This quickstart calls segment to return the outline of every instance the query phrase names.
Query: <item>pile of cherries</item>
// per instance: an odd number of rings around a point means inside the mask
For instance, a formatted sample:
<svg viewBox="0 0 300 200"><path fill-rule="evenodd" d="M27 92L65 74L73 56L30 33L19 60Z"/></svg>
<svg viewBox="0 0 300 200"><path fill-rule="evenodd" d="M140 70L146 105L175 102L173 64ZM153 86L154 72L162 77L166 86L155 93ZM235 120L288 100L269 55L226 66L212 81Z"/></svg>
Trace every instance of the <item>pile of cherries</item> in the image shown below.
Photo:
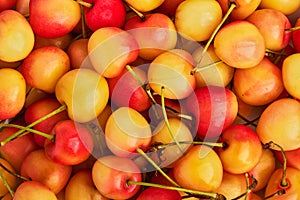
<svg viewBox="0 0 300 200"><path fill-rule="evenodd" d="M0 0L0 200L126 200L145 200L154 199L165 200L198 199L295 200L300 199L300 6L300 0L152 0Z"/></svg>

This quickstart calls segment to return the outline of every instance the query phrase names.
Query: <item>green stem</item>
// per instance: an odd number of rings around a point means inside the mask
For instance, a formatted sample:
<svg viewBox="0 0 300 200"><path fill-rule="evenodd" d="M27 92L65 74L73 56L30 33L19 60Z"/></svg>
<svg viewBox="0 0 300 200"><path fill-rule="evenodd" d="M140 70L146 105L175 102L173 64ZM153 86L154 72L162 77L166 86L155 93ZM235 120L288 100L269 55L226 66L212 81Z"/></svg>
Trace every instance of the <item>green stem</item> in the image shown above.
<svg viewBox="0 0 300 200"><path fill-rule="evenodd" d="M93 6L93 4L86 2L82 0L76 0L76 2L83 6L88 8L92 8Z"/></svg>
<svg viewBox="0 0 300 200"><path fill-rule="evenodd" d="M224 16L221 21L215 29L211 36L210 37L203 50L200 58L197 62L198 65L201 61L203 57L207 51L215 36L219 30L225 22L229 16L232 12L237 6L235 3L230 3L230 6L228 10Z"/></svg>
<svg viewBox="0 0 300 200"><path fill-rule="evenodd" d="M171 183L175 186L178 187L180 187L177 183L168 176L156 163L148 156L147 156L143 150L139 148L138 147L136 151L146 159L151 165L155 167L157 171L158 171Z"/></svg>
<svg viewBox="0 0 300 200"><path fill-rule="evenodd" d="M11 127L15 128L29 132L36 134L37 134L46 138L50 140L51 140L55 137L52 135L50 135L33 129L19 125L13 124L0 124L0 127ZM16 138L11 138L9 141L6 139L1 142L0 145L1 146L5 145L5 144L14 139Z"/></svg>
<svg viewBox="0 0 300 200"><path fill-rule="evenodd" d="M296 26L294 27L293 27L289 29L285 29L285 33L289 33L297 30L300 30L300 26Z"/></svg>
<svg viewBox="0 0 300 200"><path fill-rule="evenodd" d="M12 171L5 166L1 163L0 162L0 167L1 167L6 171L12 175L25 181L31 180L29 179L24 177Z"/></svg>
<svg viewBox="0 0 300 200"><path fill-rule="evenodd" d="M197 64L197 68L196 66L191 72L191 75L193 75L198 72L202 70L204 70L218 64L223 63L223 62L224 61L220 60L215 62L204 66L198 67L198 66Z"/></svg>
<svg viewBox="0 0 300 200"><path fill-rule="evenodd" d="M222 148L226 147L227 144L223 143L208 142L198 141L178 141L179 144L189 144L200 145L204 145L212 147L218 147ZM166 148L169 146L178 145L174 142L166 144L160 144L152 146L157 149L161 149Z"/></svg>
<svg viewBox="0 0 300 200"><path fill-rule="evenodd" d="M3 182L3 183L8 190L12 197L13 195L14 197L14 192L10 186L8 182L1 171L0 172L0 177Z"/></svg>
<svg viewBox="0 0 300 200"><path fill-rule="evenodd" d="M173 190L181 192L183 192L196 195L203 196L215 199L223 199L219 197L223 196L222 195L214 193L205 192L192 190L179 187L169 186L162 185L158 184L143 182L131 181L127 181L127 184L130 185L139 185L149 187L155 187L164 189Z"/></svg>
<svg viewBox="0 0 300 200"><path fill-rule="evenodd" d="M67 109L66 105L63 105L61 106L55 110L44 116L35 121L30 124L25 127L30 129L28 130L32 130L30 128L43 121L63 111ZM5 140L1 141L0 146L2 146L9 142L10 141L16 138L24 132L27 131L23 128L20 128L20 130L11 135L7 138ZM0 124L0 127L5 127L4 125ZM7 125L6 127L8 127ZM45 134L44 132L43 134Z"/></svg>
<svg viewBox="0 0 300 200"><path fill-rule="evenodd" d="M84 39L87 38L86 29L85 17L84 10L84 6L83 5L79 6L81 7L81 24L82 32L82 36Z"/></svg>
<svg viewBox="0 0 300 200"><path fill-rule="evenodd" d="M141 12L136 9L132 6L125 0L124 0L125 4L138 16L141 20L141 21L145 21L146 19L145 15Z"/></svg>
<svg viewBox="0 0 300 200"><path fill-rule="evenodd" d="M287 162L286 156L283 148L279 145L271 141L271 142L268 143L263 146L266 147L270 148L275 146L275 147L279 148L282 154L283 158L283 168L281 181L280 186L284 188L288 186L289 184L286 178L286 174Z"/></svg>
<svg viewBox="0 0 300 200"><path fill-rule="evenodd" d="M283 52L279 52L268 49L266 49L266 53L269 53L282 56L287 56L290 54L284 54Z"/></svg>
<svg viewBox="0 0 300 200"><path fill-rule="evenodd" d="M164 96L164 87L161 87L161 98L162 108L164 120L168 129L169 132L172 138L178 147L182 154L184 154L184 151L181 146L178 142L173 132L173 131L170 126L167 115L165 107Z"/></svg>

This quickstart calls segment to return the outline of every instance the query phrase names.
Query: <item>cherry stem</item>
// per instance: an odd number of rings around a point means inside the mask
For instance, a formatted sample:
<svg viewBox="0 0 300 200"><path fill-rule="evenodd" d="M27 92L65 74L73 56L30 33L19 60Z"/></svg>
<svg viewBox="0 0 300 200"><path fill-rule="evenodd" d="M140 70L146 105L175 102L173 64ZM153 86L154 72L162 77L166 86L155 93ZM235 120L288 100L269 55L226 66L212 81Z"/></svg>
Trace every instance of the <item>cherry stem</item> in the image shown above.
<svg viewBox="0 0 300 200"><path fill-rule="evenodd" d="M181 146L178 142L174 134L172 129L171 128L168 120L167 113L165 108L164 93L165 89L162 85L161 90L161 98L162 108L164 120L168 129L169 132L172 138L178 147L182 154L184 154L184 151Z"/></svg>
<svg viewBox="0 0 300 200"><path fill-rule="evenodd" d="M8 190L11 196L14 196L14 192L10 186L8 182L1 171L0 172L0 178L3 182L3 183Z"/></svg>
<svg viewBox="0 0 300 200"><path fill-rule="evenodd" d="M0 162L0 167L1 167L6 171L12 175L25 181L29 181L30 179L24 177L12 171L5 166L1 163Z"/></svg>
<svg viewBox="0 0 300 200"><path fill-rule="evenodd" d="M136 9L132 6L125 0L124 0L125 4L138 16L141 20L141 21L145 21L146 19L145 15L141 12Z"/></svg>
<svg viewBox="0 0 300 200"><path fill-rule="evenodd" d="M274 51L269 49L266 49L267 56L268 54L268 53L282 56L287 56L290 54L285 54L285 53L281 51L281 52ZM283 49L283 51L284 51L284 50Z"/></svg>
<svg viewBox="0 0 300 200"><path fill-rule="evenodd" d="M268 143L264 145L265 147L270 148L275 146L275 147L279 148L282 154L283 158L283 168L282 177L280 185L282 187L286 187L288 186L288 182L286 178L286 174L287 162L286 156L283 148L279 145L271 141L271 142Z"/></svg>
<svg viewBox="0 0 300 200"><path fill-rule="evenodd" d="M157 103L153 97L149 88L146 87L148 86L145 87L144 83L141 81L130 65L126 65L126 68L133 77L143 89L144 89L148 96L152 105L154 104L158 104Z"/></svg>
<svg viewBox="0 0 300 200"><path fill-rule="evenodd" d="M33 122L25 127L23 126L18 126L20 130L11 135L7 138L5 140L1 141L0 146L2 146L9 142L10 141L16 138L24 132L29 130L29 132L32 132L36 130L30 129L30 128L43 121L63 111L67 109L67 106L65 105L63 105L61 106L55 110L44 116ZM43 133L38 131L36 132L40 132L36 134L41 134L46 136L43 137L50 138L49 135L50 134ZM0 127L13 127L12 125L8 126L9 124L4 125L0 124ZM25 128L22 128L23 127Z"/></svg>
<svg viewBox="0 0 300 200"><path fill-rule="evenodd" d="M24 131L21 132L23 133L25 131L33 133L44 137L50 140L51 140L55 137L54 136L49 134L38 131L24 126L13 124L1 124L0 127L11 127L16 128ZM3 146L4 145L10 141L18 137L20 135L18 135L14 138L10 138L10 140L9 141L6 139L0 143L0 146ZM24 133L23 135L25 135Z"/></svg>
<svg viewBox="0 0 300 200"><path fill-rule="evenodd" d="M212 147L218 147L223 148L227 147L227 144L225 143L206 142L202 141L178 141L179 144L189 144L200 145L204 145ZM157 149L161 149L166 148L169 146L178 145L174 142L166 144L157 144L157 145L154 143L153 147Z"/></svg>
<svg viewBox="0 0 300 200"><path fill-rule="evenodd" d="M297 30L300 30L300 26L296 26L288 29L285 29L285 33L289 33Z"/></svg>
<svg viewBox="0 0 300 200"><path fill-rule="evenodd" d="M286 193L285 189L280 189L282 190L279 190L272 194L264 198L264 200L269 199L275 196L280 196Z"/></svg>
<svg viewBox="0 0 300 200"><path fill-rule="evenodd" d="M202 70L204 70L211 67L215 65L217 65L221 63L224 63L222 62L224 61L220 60L218 61L217 61L213 63L203 66L199 67L197 64L197 67L196 67L191 71L191 75L193 75L198 72Z"/></svg>
<svg viewBox="0 0 300 200"><path fill-rule="evenodd" d="M276 66L277 64L280 60L283 55L284 55L284 51L286 50L286 47L284 48L280 51L280 53L274 61L275 62L273 62Z"/></svg>
<svg viewBox="0 0 300 200"><path fill-rule="evenodd" d="M82 36L85 40L86 36L87 38L86 29L85 17L84 10L84 6L83 5L79 6L81 7L81 24L82 32Z"/></svg>
<svg viewBox="0 0 300 200"><path fill-rule="evenodd" d="M92 8L93 6L93 4L86 2L82 0L76 0L76 2L83 6L88 8Z"/></svg>
<svg viewBox="0 0 300 200"><path fill-rule="evenodd" d="M170 183L177 187L180 187L177 183L168 176L156 163L148 156L147 156L143 150L139 148L138 147L136 151L146 159L152 166L156 168L156 170L160 172Z"/></svg>
<svg viewBox="0 0 300 200"><path fill-rule="evenodd" d="M215 29L211 36L210 37L203 50L200 58L197 62L198 65L201 61L203 57L207 51L215 36L219 30L228 18L229 16L232 12L237 6L235 3L231 2L229 8L224 16L221 21Z"/></svg>
<svg viewBox="0 0 300 200"><path fill-rule="evenodd" d="M139 185L149 187L155 187L164 189L173 190L181 192L183 192L198 195L212 198L216 199L220 199L219 197L220 195L215 193L211 193L198 191L182 188L180 187L168 186L157 184L144 182L132 181L128 180L127 183L129 185Z"/></svg>

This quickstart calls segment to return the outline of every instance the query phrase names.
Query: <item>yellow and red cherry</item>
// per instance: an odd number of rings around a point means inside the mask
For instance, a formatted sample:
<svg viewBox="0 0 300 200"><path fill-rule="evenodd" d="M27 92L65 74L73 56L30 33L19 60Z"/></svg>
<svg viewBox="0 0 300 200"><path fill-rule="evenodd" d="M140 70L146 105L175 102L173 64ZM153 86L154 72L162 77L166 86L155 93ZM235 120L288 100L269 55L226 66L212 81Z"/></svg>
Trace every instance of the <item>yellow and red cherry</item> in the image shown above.
<svg viewBox="0 0 300 200"><path fill-rule="evenodd" d="M217 33L215 37L213 45L214 45L216 55L224 62L230 66L237 68L248 68L253 67L261 62L265 55L266 48L265 47L265 41L262 35L259 31L257 27L253 24L245 20L238 20L229 23L222 27Z"/></svg>
<svg viewBox="0 0 300 200"><path fill-rule="evenodd" d="M300 76L300 71L298 67L297 68L299 61L300 63L300 53L297 53L290 55L284 59L282 66L282 72L283 84L287 92L292 96L297 99L299 99L300 97L300 88L298 83Z"/></svg>
<svg viewBox="0 0 300 200"><path fill-rule="evenodd" d="M0 60L7 62L12 62L21 61L28 56L28 55L32 50L34 46L34 41L35 39L32 27L28 22L25 17L18 12L14 10L5 10L0 13L0 41L1 45L0 54Z"/></svg>
<svg viewBox="0 0 300 200"><path fill-rule="evenodd" d="M1 68L0 71L0 100L1 98L0 105L0 120L4 120L15 117L21 110L23 107L25 103L26 93L26 84L25 80L23 76L20 72L15 69L7 68Z"/></svg>
<svg viewBox="0 0 300 200"><path fill-rule="evenodd" d="M22 64L22 74L26 81L26 83L32 87L39 89L47 93L54 93L56 85L58 81L64 74L70 70L70 61L69 57L66 52L59 48L54 46L46 46L34 50L25 58Z"/></svg>
<svg viewBox="0 0 300 200"><path fill-rule="evenodd" d="M286 31L286 30L291 28L291 24L288 17L281 12L277 10L273 9L261 9L254 11L246 20L252 23L257 27L264 38L266 47L267 49L275 51L279 51L286 47L289 43L291 38L291 32Z"/></svg>
<svg viewBox="0 0 300 200"><path fill-rule="evenodd" d="M217 26L218 26L222 19L222 11L221 7L217 1L211 0L186 0L179 4L176 10L175 15L175 23L176 29L182 36L195 41L200 42L208 40L214 31Z"/></svg>
<svg viewBox="0 0 300 200"><path fill-rule="evenodd" d="M96 30L90 37L88 43L88 51L90 60L94 68L98 73L107 78L112 78L120 75L123 70L127 64L132 62L136 60L138 56L139 48L138 44L135 38L129 33L119 28L115 27L104 27Z"/></svg>
<svg viewBox="0 0 300 200"><path fill-rule="evenodd" d="M233 79L233 85L235 94L244 102L250 105L256 106L260 106L268 104L272 102L277 99L284 89L281 70L267 58L265 57L259 64L253 67L244 69L236 69Z"/></svg>
<svg viewBox="0 0 300 200"><path fill-rule="evenodd" d="M73 30L79 21L81 17L81 12L80 5L76 1L70 0L63 1L57 0L48 1L40 0L30 0L29 5L29 14L30 12L29 18L30 24L35 34L36 34L42 37L49 38L53 38L60 37L69 33ZM47 6L44 4L47 3Z"/></svg>
<svg viewBox="0 0 300 200"><path fill-rule="evenodd" d="M233 124L223 131L219 142L226 143L225 147L221 148L217 148L216 150L222 162L223 168L227 172L235 174L240 174L245 173L251 170L258 164L262 154L262 145L260 140L256 133L252 129L245 125L241 124Z"/></svg>
<svg viewBox="0 0 300 200"><path fill-rule="evenodd" d="M161 88L164 86L165 90L164 97L170 99L181 99L185 98L191 94L194 90L196 86L196 80L194 76L190 73L193 68L194 61L191 54L185 50L179 49L172 49L174 50L167 51L161 54L154 59L150 64L148 71L148 77L149 85L154 92L161 95Z"/></svg>
<svg viewBox="0 0 300 200"><path fill-rule="evenodd" d="M105 78L98 73L93 70L81 68L79 69L74 69L68 72L61 77L57 83L55 90L55 95L57 99L61 104L66 104L69 118L75 121L80 122L87 122L97 118L98 115L103 111L107 104L109 97L109 90L107 82Z"/></svg>
<svg viewBox="0 0 300 200"><path fill-rule="evenodd" d="M109 117L106 123L105 130L105 140L108 147L112 153L120 157L131 157L136 156L137 152L136 149L141 148L144 152L148 149L151 143L152 133L150 125L144 117L137 111L132 108L128 107L121 107L112 112L112 113Z"/></svg>
<svg viewBox="0 0 300 200"><path fill-rule="evenodd" d="M300 103L298 100L289 98L282 98L275 101L268 105L261 115L258 122L257 126L256 131L262 143L267 143L271 141L279 145L286 151L292 150L296 149L300 147Z"/></svg>

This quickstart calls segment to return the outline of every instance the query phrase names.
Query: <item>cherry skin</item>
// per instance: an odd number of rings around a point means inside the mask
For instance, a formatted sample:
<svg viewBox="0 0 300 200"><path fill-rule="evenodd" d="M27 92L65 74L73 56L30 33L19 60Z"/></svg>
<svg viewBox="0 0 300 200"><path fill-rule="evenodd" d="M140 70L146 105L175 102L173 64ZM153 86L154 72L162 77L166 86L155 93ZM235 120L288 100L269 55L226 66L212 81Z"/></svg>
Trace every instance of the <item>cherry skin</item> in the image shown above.
<svg viewBox="0 0 300 200"><path fill-rule="evenodd" d="M140 148L145 151L149 148L151 141L152 136L152 132L149 124L145 118L137 111L129 107L120 107L111 114L107 121L105 128L105 140L107 145L111 152L118 156L123 157L132 157L136 155L137 148Z"/></svg>
<svg viewBox="0 0 300 200"><path fill-rule="evenodd" d="M172 18L174 18L176 11L177 7L185 0L164 0L164 1L159 7L155 9L155 12L163 13L164 14L171 17Z"/></svg>
<svg viewBox="0 0 300 200"><path fill-rule="evenodd" d="M115 27L103 27L93 32L89 39L88 44L88 51L90 60L95 70L103 76L107 78L112 78L120 75L123 70L127 64L133 62L138 56L138 49L139 49L137 41L132 35L125 31L119 28Z"/></svg>
<svg viewBox="0 0 300 200"><path fill-rule="evenodd" d="M20 184L15 192L13 200L23 200L28 199L29 196L31 200L38 200L47 198L49 200L57 200L55 193L51 191L48 187L41 183L37 181L26 181Z"/></svg>
<svg viewBox="0 0 300 200"><path fill-rule="evenodd" d="M3 120L15 117L21 110L25 103L26 87L26 83L24 78L22 74L18 71L14 69L7 68L4 68L0 69L0 78L1 82L0 89L0 99L1 97L0 106L0 120Z"/></svg>
<svg viewBox="0 0 300 200"><path fill-rule="evenodd" d="M44 149L38 149L31 152L24 160L22 164L20 174L25 177L35 181L38 181L48 187L52 191L56 194L60 192L66 185L71 175L72 167L60 164L48 158L45 153Z"/></svg>
<svg viewBox="0 0 300 200"><path fill-rule="evenodd" d="M228 0L218 0L218 1L222 8L223 14L227 12L232 2L236 4L236 6L233 10L230 15L230 18L233 20L242 20L246 18L254 12L258 7L261 1L262 0L254 0L250 1L246 0L236 0L232 1Z"/></svg>
<svg viewBox="0 0 300 200"><path fill-rule="evenodd" d="M164 97L170 99L182 99L190 95L194 90L196 86L196 80L194 76L190 74L193 67L194 62L191 54L185 50L179 49L172 49L174 50L167 51L161 54L154 59L151 63L148 69L148 78L149 84L151 88L156 94L162 95L162 87L166 88L164 92Z"/></svg>
<svg viewBox="0 0 300 200"><path fill-rule="evenodd" d="M132 197L139 191L140 187L139 185L128 185L127 181L142 181L142 176L138 167L131 159L114 156L105 156L98 159L95 163L92 168L92 178L95 185L99 192L106 197L112 199L127 199Z"/></svg>
<svg viewBox="0 0 300 200"><path fill-rule="evenodd" d="M148 60L152 60L163 52L167 50L171 50L176 46L177 40L177 34L175 26L172 20L166 15L159 13L145 14L145 20L141 20L139 16L135 16L131 18L125 23L124 30L128 31L132 35L134 36L138 43L139 47L139 56L144 59Z"/></svg>
<svg viewBox="0 0 300 200"><path fill-rule="evenodd" d="M29 11L30 15L29 20L34 33L42 37L49 38L53 38L60 37L71 32L76 25L79 21L81 16L80 5L75 1L71 0L63 1L57 0L47 1L47 6L44 5L45 1L37 0L30 0L29 5ZM55 12L55 15L52 13Z"/></svg>
<svg viewBox="0 0 300 200"><path fill-rule="evenodd" d="M300 60L300 53L296 53L291 55L290 55L284 59L282 66L282 73L283 83L286 90L289 94L295 98L299 99L300 97L300 88L298 82L300 75L300 71L296 63L298 63Z"/></svg>
<svg viewBox="0 0 300 200"><path fill-rule="evenodd" d="M260 9L263 8L269 8L281 11L283 14L288 15L289 15L297 11L297 10L300 6L300 2L297 0L261 0L259 7Z"/></svg>
<svg viewBox="0 0 300 200"><path fill-rule="evenodd" d="M237 174L245 173L249 171L255 167L258 163L261 157L262 153L262 146L258 136L252 129L244 125L240 124L233 124L223 131L220 140L220 142L228 144L223 148L219 148L216 150L222 162L223 168L226 171L230 173Z"/></svg>
<svg viewBox="0 0 300 200"><path fill-rule="evenodd" d="M286 175L287 185L285 186L281 184L282 178L282 168L278 168L277 171L276 169L270 178L266 187L265 192L265 197L266 197L277 192L278 190L285 189L285 194L279 196L279 195L276 196L271 199L282 200L287 200L298 199L300 195L299 190L300 192L300 187L298 181L300 177L300 171L296 169L291 167L287 167L286 170Z"/></svg>
<svg viewBox="0 0 300 200"><path fill-rule="evenodd" d="M70 70L70 61L68 56L66 52L61 49L57 47L51 46L44 46L33 51L25 58L22 64L22 73L25 79L27 84L35 88L37 88L48 93L54 93L56 85L58 81L64 74Z"/></svg>
<svg viewBox="0 0 300 200"><path fill-rule="evenodd" d="M211 35L222 19L222 11L221 7L217 1L205 0L191 0L187 1L183 1L177 8L175 14L175 25L177 30L182 36L195 41L200 42L208 40Z"/></svg>
<svg viewBox="0 0 300 200"><path fill-rule="evenodd" d="M257 180L257 184L255 188L253 190L254 192L259 191L265 188L267 184L269 179L273 173L275 171L277 162L275 157L273 151L269 149L263 149L262 155L258 163L249 173L252 176Z"/></svg>
<svg viewBox="0 0 300 200"><path fill-rule="evenodd" d="M131 6L137 10L141 12L146 12L151 11L155 9L161 5L164 1L165 0L158 0L154 1L150 0L144 0L143 2L132 0L126 0L127 3Z"/></svg>
<svg viewBox="0 0 300 200"><path fill-rule="evenodd" d="M150 107L150 101L148 96L146 92L142 87L142 86L127 69L124 69L122 73L118 76L113 78L107 79L108 85L109 86L110 98L113 104L117 106L117 107L126 106L130 107L140 112L144 111ZM132 70L141 82L142 84L146 84L147 78L146 72L142 69L135 67Z"/></svg>
<svg viewBox="0 0 300 200"><path fill-rule="evenodd" d="M4 10L13 9L17 2L17 0L1 0L0 3L0 12Z"/></svg>
<svg viewBox="0 0 300 200"><path fill-rule="evenodd" d="M214 46L216 55L223 61L230 66L237 68L249 68L259 64L265 55L265 42L263 37L256 26L249 22L245 20L238 20L229 23L222 27L218 32L215 37L214 42Z"/></svg>
<svg viewBox="0 0 300 200"><path fill-rule="evenodd" d="M30 52L32 51L34 44L35 37L31 26L28 22L25 17L18 12L14 10L10 9L11 10L5 10L1 12L0 17L0 36L1 34L0 41L1 45L0 54L0 60L8 62L13 62L20 61L27 57ZM17 42L20 45L16 45L16 40Z"/></svg>
<svg viewBox="0 0 300 200"><path fill-rule="evenodd" d="M228 199L233 199L245 193L247 189L246 180L246 178L244 174L232 174L225 171L224 170L222 182L221 184L214 192L221 194L222 194ZM251 193L249 196L249 199L251 199Z"/></svg>
<svg viewBox="0 0 300 200"><path fill-rule="evenodd" d="M176 164L173 168L174 177L176 182L183 188L191 189L208 192L217 189L220 185L222 180L223 174L223 169L221 161L219 157L215 151L209 147L203 145L198 145L190 148L190 149L180 160L176 162Z"/></svg>
<svg viewBox="0 0 300 200"><path fill-rule="evenodd" d="M76 199L87 200L93 199L102 200L108 200L107 198L100 194L100 193L96 188L93 182L92 177L91 170L89 169L84 169L86 170L81 170L73 174L65 188L65 200L78 200Z"/></svg>
<svg viewBox="0 0 300 200"><path fill-rule="evenodd" d="M55 95L57 99L61 104L66 104L69 118L76 121L81 123L90 121L96 118L103 111L107 104L109 97L109 90L107 82L105 78L98 73L93 70L84 68L74 69L69 71L60 78L56 85L55 90Z"/></svg>
<svg viewBox="0 0 300 200"><path fill-rule="evenodd" d="M231 125L237 116L238 106L236 95L230 90L226 88L218 86L202 86L204 87L197 88L192 95L191 95L183 101L183 108L188 115L191 114L195 117L195 121L197 129L197 135L202 138L212 139L217 140L223 130L224 130Z"/></svg>
<svg viewBox="0 0 300 200"><path fill-rule="evenodd" d="M180 200L182 199L180 194L178 191L172 190L162 189L160 188L150 187L144 190L138 195L137 200L150 200L154 199L167 200Z"/></svg>
<svg viewBox="0 0 300 200"><path fill-rule="evenodd" d="M241 100L250 105L256 106L260 106L265 105L272 102L277 99L284 89L281 70L274 64L270 60L265 57L259 64L253 67L245 69L236 69L233 80L233 85L235 93Z"/></svg>
<svg viewBox="0 0 300 200"><path fill-rule="evenodd" d="M48 114L56 109L57 109L62 105L54 98L43 98L33 103L25 109L24 117L27 124L30 124ZM33 127L34 129L45 133L50 134L55 124L60 121L68 119L67 111L63 111L59 113L37 124ZM45 137L35 134L33 136L35 141L40 147L44 147Z"/></svg>
<svg viewBox="0 0 300 200"><path fill-rule="evenodd" d="M299 140L300 136L300 102L297 100L289 98L283 98L278 100L277 100L270 104L268 106L263 112L260 117L257 126L256 131L262 143L267 143L271 141L281 146L285 151L292 150L299 148L300 146Z"/></svg>
<svg viewBox="0 0 300 200"><path fill-rule="evenodd" d="M259 30L263 36L265 41L266 47L268 49L275 51L279 51L286 47L289 43L291 38L291 34L290 32L286 32L286 29L290 29L291 28L291 24L287 16L285 15L281 12L277 10L271 9L261 9L254 11L246 20L254 24Z"/></svg>
<svg viewBox="0 0 300 200"><path fill-rule="evenodd" d="M233 77L234 73L234 68L230 66L223 62L219 62L220 60L215 53L214 49L212 45L210 45L207 50L205 54L202 58L200 62L196 66L196 70L194 74L195 78L196 78L197 88L204 86L209 86L209 85L225 87L226 86L230 83ZM203 51L203 47L202 46L198 48L192 54L195 61L199 61L202 55Z"/></svg>
<svg viewBox="0 0 300 200"><path fill-rule="evenodd" d="M35 150L39 148L39 147L36 143L32 134L28 134L21 137L15 139L11 141L0 147L0 151L1 157L8 161L12 166L15 170L19 172L24 159L26 158L28 154ZM0 131L0 140L2 141L13 134L19 130L11 127L7 127ZM26 125L22 123L21 123L14 122L14 123L22 125Z"/></svg>
<svg viewBox="0 0 300 200"><path fill-rule="evenodd" d="M91 135L87 128L84 126L71 120L63 120L57 123L56 123L52 130L51 134L53 134L56 138L52 141L48 139L45 140L44 148L47 156L54 161L61 164L66 165L73 165L78 164L88 159L93 148L93 143Z"/></svg>
<svg viewBox="0 0 300 200"><path fill-rule="evenodd" d="M124 26L126 15L126 11L124 3L120 0L86 0L85 2L93 4L91 8L87 7L85 7L84 15L86 24L92 31L95 31L100 28L107 27L116 27L121 28Z"/></svg>
<svg viewBox="0 0 300 200"><path fill-rule="evenodd" d="M299 40L300 36L300 30L296 30L292 32L292 41L294 48L298 51L296 52L300 52L300 38ZM294 26L296 26L294 27L300 26L300 16L296 21Z"/></svg>

